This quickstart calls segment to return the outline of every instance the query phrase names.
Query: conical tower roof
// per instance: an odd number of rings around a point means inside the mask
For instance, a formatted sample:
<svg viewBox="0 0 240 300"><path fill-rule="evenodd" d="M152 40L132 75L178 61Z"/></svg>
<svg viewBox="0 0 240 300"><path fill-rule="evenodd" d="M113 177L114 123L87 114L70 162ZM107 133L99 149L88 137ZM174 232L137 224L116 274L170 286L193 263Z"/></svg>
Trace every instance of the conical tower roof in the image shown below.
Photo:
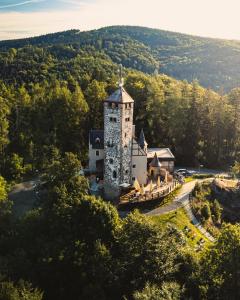
<svg viewBox="0 0 240 300"><path fill-rule="evenodd" d="M143 149L148 145L146 141L143 129L142 129L140 134L139 141L139 146Z"/></svg>
<svg viewBox="0 0 240 300"><path fill-rule="evenodd" d="M135 101L132 98L121 85L117 90L106 99L105 102L123 103L132 103Z"/></svg>
<svg viewBox="0 0 240 300"><path fill-rule="evenodd" d="M155 153L153 160L150 162L149 166L152 167L158 168L159 167L160 169L161 165L158 159L156 152Z"/></svg>

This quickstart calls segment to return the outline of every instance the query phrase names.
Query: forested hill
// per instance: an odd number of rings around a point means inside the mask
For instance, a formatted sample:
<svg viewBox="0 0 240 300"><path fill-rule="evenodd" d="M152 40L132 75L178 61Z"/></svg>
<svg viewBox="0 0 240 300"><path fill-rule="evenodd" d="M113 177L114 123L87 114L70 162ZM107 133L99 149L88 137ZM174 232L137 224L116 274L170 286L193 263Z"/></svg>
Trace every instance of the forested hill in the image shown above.
<svg viewBox="0 0 240 300"><path fill-rule="evenodd" d="M218 91L223 90L227 91L239 85L240 81L240 42L234 41L205 38L142 27L120 26L113 26L86 32L75 30L45 35L38 37L19 40L5 41L0 41L0 51L6 51L12 48L21 48L27 45L48 48L50 53L58 54L58 56L65 56L72 58L77 55L79 50L89 48L93 51L101 51L109 57L116 63L122 63L125 67L137 69L151 74L157 70L161 72L179 79L185 79L189 81L196 79L204 86L212 88Z"/></svg>

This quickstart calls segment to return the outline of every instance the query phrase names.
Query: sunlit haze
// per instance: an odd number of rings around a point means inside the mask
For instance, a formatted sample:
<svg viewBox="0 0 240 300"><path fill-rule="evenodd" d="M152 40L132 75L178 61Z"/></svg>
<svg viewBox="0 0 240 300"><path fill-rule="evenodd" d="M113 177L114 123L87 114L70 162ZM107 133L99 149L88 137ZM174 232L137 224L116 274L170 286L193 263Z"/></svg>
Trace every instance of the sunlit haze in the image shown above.
<svg viewBox="0 0 240 300"><path fill-rule="evenodd" d="M171 0L118 0L15 0L0 0L0 40L7 39L21 38L71 29L89 30L111 25L137 25L203 36L232 39L240 39L240 20L239 16L240 6L240 0Z"/></svg>

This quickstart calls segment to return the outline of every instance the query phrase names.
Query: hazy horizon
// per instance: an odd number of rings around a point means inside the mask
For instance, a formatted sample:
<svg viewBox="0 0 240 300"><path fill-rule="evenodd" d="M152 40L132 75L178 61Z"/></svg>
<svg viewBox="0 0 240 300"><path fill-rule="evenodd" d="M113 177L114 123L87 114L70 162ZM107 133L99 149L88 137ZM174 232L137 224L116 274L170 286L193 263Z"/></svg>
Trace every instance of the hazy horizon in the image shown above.
<svg viewBox="0 0 240 300"><path fill-rule="evenodd" d="M162 0L147 0L149 1L125 0L120 1L112 0L0 0L0 40L12 39L30 37L72 29L78 29L82 31L97 29L102 27L118 25L141 26L206 37L228 39L240 40L238 12L240 8L240 3L236 0L221 1L213 0L209 1L205 0L200 1L184 0L180 1L176 0L169 0L167 3Z"/></svg>

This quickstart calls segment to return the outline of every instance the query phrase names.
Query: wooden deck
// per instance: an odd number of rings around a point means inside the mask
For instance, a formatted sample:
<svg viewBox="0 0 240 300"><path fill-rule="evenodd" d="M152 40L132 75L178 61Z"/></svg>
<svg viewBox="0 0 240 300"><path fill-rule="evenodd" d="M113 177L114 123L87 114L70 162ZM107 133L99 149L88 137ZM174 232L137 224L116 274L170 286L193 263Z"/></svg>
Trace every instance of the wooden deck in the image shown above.
<svg viewBox="0 0 240 300"><path fill-rule="evenodd" d="M162 187L152 191L153 192L147 192L143 195L139 194L136 193L136 191L132 191L129 193L125 195L123 195L120 199L120 203L118 203L122 205L125 204L134 203L138 203L150 201L155 200L162 198L166 196L174 190L179 186L179 182L175 181Z"/></svg>

